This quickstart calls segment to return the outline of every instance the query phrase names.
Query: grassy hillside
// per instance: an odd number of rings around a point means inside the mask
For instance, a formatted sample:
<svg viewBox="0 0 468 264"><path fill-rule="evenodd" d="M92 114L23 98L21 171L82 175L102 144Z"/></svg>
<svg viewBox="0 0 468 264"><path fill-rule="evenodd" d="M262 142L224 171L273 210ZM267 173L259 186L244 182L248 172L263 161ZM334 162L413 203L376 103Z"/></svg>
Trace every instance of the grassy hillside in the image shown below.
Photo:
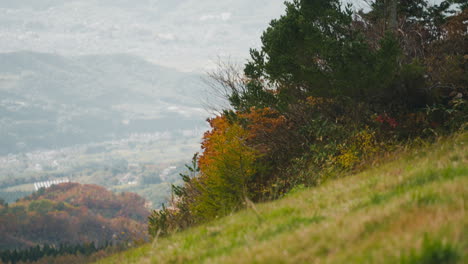
<svg viewBox="0 0 468 264"><path fill-rule="evenodd" d="M293 191L281 200L253 206L249 209L166 238L161 238L148 245L103 260L98 263L323 263L465 263L468 259L468 220L466 214L468 187L468 133L441 140L432 145L398 154L396 159L389 157L390 163L383 160L382 165L348 177L330 181L316 188Z"/></svg>

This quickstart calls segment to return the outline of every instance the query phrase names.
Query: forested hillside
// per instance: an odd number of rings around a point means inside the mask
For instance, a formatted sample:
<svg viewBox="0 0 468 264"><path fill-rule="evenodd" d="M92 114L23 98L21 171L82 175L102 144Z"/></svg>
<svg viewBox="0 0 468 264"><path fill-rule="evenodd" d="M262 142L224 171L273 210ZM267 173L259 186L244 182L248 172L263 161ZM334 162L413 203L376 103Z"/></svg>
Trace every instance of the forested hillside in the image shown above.
<svg viewBox="0 0 468 264"><path fill-rule="evenodd" d="M465 198L459 196L467 190L462 187L466 178L466 133L452 140L448 149L461 144L452 158L450 150L439 150L447 154L427 155L427 160L411 156L416 165L400 161L387 166L396 166L397 171L368 171L356 179L336 180L344 176L369 168L403 149L427 144L458 131L466 131L468 118L467 29L468 9L465 1L443 1L435 5L425 1L369 1L370 10L355 11L336 0L322 1L295 0L287 3L285 15L272 21L261 37L263 47L250 50L251 58L241 70L226 62L210 75L215 92L225 98L228 106L217 110L220 114L209 120L211 129L205 133L202 144L203 152L195 155L188 174L182 176L185 185L173 187L174 198L169 206L152 212L148 229L154 240L153 245L127 253L127 262L153 261L170 263L199 262L296 263L320 260L342 263L346 262L455 263L463 259L466 248L463 225L465 214L462 208ZM286 198L284 202L255 205L287 196L296 188L318 187L294 198ZM385 230L405 233L407 238L403 244L385 244L386 238L398 241ZM418 189L440 183L440 193L434 194ZM304 226L311 226L306 233L314 238L305 238L299 230ZM232 216L227 216L246 207L248 211ZM419 202L407 204L408 196ZM447 240L437 235L447 231ZM243 219L250 213L257 219ZM364 187L369 179L374 187ZM437 196L448 203L439 204ZM446 216L450 229L442 220ZM422 239L424 232L431 234Z"/></svg>
<svg viewBox="0 0 468 264"><path fill-rule="evenodd" d="M416 263L466 263L468 251L466 205L468 166L467 146L468 110L468 3L464 0L384 0L366 1L368 8L359 10L338 0L293 0L285 2L284 14L271 22L262 34L260 47L250 49L250 57L243 66L223 60L207 77L217 104L208 105L215 115L207 120L210 127L203 135L200 152L194 154L179 182L172 182L170 200L159 209L146 213L144 200L133 194L111 194L97 187L65 184L35 194L12 205L0 207L10 226L4 230L11 243L50 243L27 236L38 232L41 221L57 223L72 241L97 241L140 239L147 235L152 239L149 244L103 259L101 263ZM127 185L135 184L129 172L138 172L148 180L148 188L160 183L153 174L160 168L127 164L115 179L123 177ZM159 179L165 178L173 165L167 164ZM22 231L31 230L18 239L19 225ZM145 108L137 112L145 117ZM42 236L53 235L53 229ZM117 109L127 106L119 103Z"/></svg>
<svg viewBox="0 0 468 264"><path fill-rule="evenodd" d="M332 180L313 188L296 187L278 201L246 206L247 209L165 238L160 237L149 244L111 257L96 263L111 264L153 263L323 263L442 264L466 263L468 259L467 219L466 212L468 185L468 133L440 139L429 145L418 145L408 151L401 151L374 161L374 167L354 175Z"/></svg>
<svg viewBox="0 0 468 264"><path fill-rule="evenodd" d="M58 246L62 244L73 245L79 245L92 242L97 245L126 243L147 238L146 225L149 212L145 205L145 200L137 195L130 193L115 194L102 187L91 185L82 185L74 183L57 184L47 189L43 189L12 204L1 202L0 207L0 249L23 249L40 245Z"/></svg>
<svg viewBox="0 0 468 264"><path fill-rule="evenodd" d="M250 204L279 198L297 185L313 187L327 181L367 167L379 156L414 142L430 142L439 136L465 130L468 120L467 27L468 11L466 2L445 1L435 6L426 1L371 1L370 10L354 12L337 0L319 1L297 0L286 3L285 15L272 21L261 37L262 45L261 49L250 49L251 57L241 72L230 64L221 64L219 69L210 75L215 91L224 97L229 106L218 110L220 114L209 120L211 129L205 133L202 144L203 152L195 156L189 174L183 176L184 185L172 188L175 195L170 207L155 211L150 218L149 230L154 238L225 216Z"/></svg>

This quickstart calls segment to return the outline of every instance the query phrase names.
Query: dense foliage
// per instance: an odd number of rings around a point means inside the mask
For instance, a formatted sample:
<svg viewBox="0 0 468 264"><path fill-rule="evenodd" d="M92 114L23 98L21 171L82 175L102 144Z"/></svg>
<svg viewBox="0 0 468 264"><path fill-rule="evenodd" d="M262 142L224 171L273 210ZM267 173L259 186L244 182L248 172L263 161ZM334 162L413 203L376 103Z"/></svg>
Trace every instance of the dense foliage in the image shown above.
<svg viewBox="0 0 468 264"><path fill-rule="evenodd" d="M145 200L137 195L130 193L115 194L102 187L91 185L82 185L74 183L64 183L66 184L55 185L47 189L41 189L37 192L12 204L0 203L0 249L22 249L37 245L43 245L58 246L62 244L74 245L94 242L97 246L101 246L105 243L110 242L114 244L125 243L146 239L145 228L149 213L145 206Z"/></svg>
<svg viewBox="0 0 468 264"><path fill-rule="evenodd" d="M71 255L77 256L78 255L89 256L94 253L100 251L107 249L111 246L109 243L102 244L101 246L97 246L92 242L79 245L72 245L62 244L58 246L51 246L47 244L41 246L37 245L37 246L26 249L20 250L10 250L0 251L0 260L4 263L10 263L14 264L19 263L35 263L46 257L53 257Z"/></svg>
<svg viewBox="0 0 468 264"><path fill-rule="evenodd" d="M468 11L465 4L453 6L454 1L444 1L439 5L429 5L428 1L399 1L394 16L390 15L392 1L375 1L370 11L352 12L350 8L341 6L339 0L296 0L286 3L286 14L272 22L263 34L261 50L251 50L251 58L244 68L244 74L229 72L233 68L223 69L212 75L230 104L230 109L223 109L219 115L209 120L212 129L205 134L202 145L203 153L195 159L191 169L193 175L184 177L185 185L174 189L175 196L171 206L154 212L150 219L149 231L154 236L219 217L256 202L280 197L297 184L315 185L340 172L359 169L372 157L405 142L423 139L465 128L468 115L466 100L468 93L467 57L468 51L467 27Z"/></svg>

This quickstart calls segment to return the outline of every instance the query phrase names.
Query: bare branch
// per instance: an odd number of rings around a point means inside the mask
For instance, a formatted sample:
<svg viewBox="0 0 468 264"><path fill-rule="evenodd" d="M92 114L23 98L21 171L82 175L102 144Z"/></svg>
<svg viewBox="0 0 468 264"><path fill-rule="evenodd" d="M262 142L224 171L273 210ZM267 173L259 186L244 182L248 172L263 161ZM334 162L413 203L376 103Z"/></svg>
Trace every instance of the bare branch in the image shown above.
<svg viewBox="0 0 468 264"><path fill-rule="evenodd" d="M237 93L239 94L245 92L245 83L240 65L235 63L230 60L224 61L219 58L216 64L217 66L215 70L206 73L206 76L203 80L205 84L209 87L206 93L207 97L203 103L204 108L209 112L213 114L218 114L225 110L233 108L230 104L229 99L232 95Z"/></svg>

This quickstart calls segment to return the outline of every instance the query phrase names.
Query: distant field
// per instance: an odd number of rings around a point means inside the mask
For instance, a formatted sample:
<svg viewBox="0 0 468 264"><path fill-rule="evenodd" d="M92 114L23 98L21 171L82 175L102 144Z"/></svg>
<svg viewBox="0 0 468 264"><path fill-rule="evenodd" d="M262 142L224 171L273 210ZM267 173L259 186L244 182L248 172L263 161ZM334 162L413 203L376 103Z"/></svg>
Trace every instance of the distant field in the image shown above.
<svg viewBox="0 0 468 264"><path fill-rule="evenodd" d="M151 244L113 256L97 263L468 263L468 219L467 215L468 183L468 133L447 139L440 140L432 145L397 154L382 165L348 177L330 181L316 188L308 189L298 188L279 201L256 205L256 208L242 211L204 225L181 232L170 237L157 239Z"/></svg>

